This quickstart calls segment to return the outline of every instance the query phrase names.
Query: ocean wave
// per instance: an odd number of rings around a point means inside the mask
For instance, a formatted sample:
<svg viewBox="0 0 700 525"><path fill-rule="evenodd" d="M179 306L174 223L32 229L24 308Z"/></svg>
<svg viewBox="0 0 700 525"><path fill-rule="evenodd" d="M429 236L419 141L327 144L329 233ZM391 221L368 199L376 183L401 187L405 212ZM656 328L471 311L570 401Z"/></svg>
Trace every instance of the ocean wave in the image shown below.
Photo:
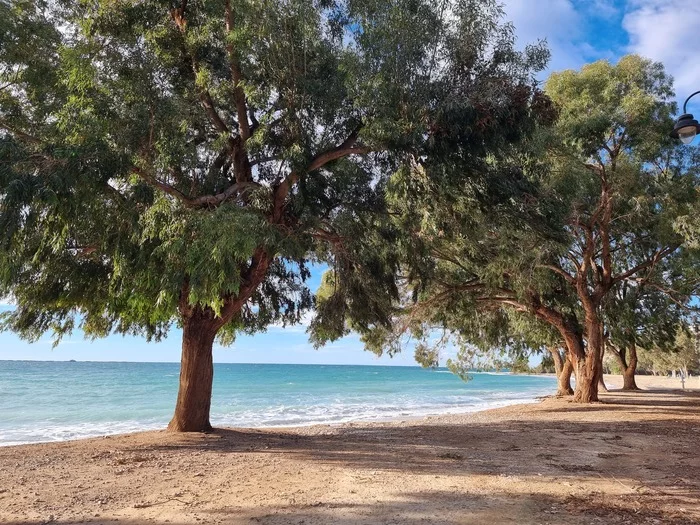
<svg viewBox="0 0 700 525"><path fill-rule="evenodd" d="M474 373L472 381L464 383L444 369L433 374L419 368L294 365L218 365L211 410L211 423L220 427L286 427L419 418L432 415L464 413L531 401L556 389L556 379L549 377L517 376ZM14 396L0 396L0 445L59 441L165 428L173 410L177 389L175 366L144 363L86 363L66 374L63 363L11 363L0 369L0 385Z"/></svg>
<svg viewBox="0 0 700 525"><path fill-rule="evenodd" d="M58 442L120 434L166 428L167 421L134 421L110 421L98 423L37 424L33 426L24 426L9 430L5 429L0 432L0 446L4 446L50 442Z"/></svg>
<svg viewBox="0 0 700 525"><path fill-rule="evenodd" d="M316 425L356 422L377 422L417 418L440 415L469 413L512 405L535 402L537 397L530 394L526 396L505 397L464 404L415 406L411 407L396 405L373 405L351 406L347 405L297 408L271 407L266 410L256 411L247 410L223 414L212 415L212 423L216 426L230 426L260 428L298 427Z"/></svg>

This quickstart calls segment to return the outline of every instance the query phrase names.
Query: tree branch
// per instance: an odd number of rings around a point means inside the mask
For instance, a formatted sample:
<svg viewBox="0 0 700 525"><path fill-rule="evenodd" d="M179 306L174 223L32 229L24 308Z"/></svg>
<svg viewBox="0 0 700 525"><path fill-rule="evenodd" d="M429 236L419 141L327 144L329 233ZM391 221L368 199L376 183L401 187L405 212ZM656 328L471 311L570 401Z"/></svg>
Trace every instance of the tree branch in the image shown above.
<svg viewBox="0 0 700 525"><path fill-rule="evenodd" d="M240 195L249 190L263 187L259 183L251 181L246 181L242 182L238 182L231 185L222 192L215 195L207 195L191 199L192 207L203 207L207 206L212 207L218 206L236 194Z"/></svg>
<svg viewBox="0 0 700 525"><path fill-rule="evenodd" d="M568 282L571 284L576 284L576 279L567 272L560 268L556 266L552 265L537 265L538 267L548 269L556 273L564 278Z"/></svg>
<svg viewBox="0 0 700 525"><path fill-rule="evenodd" d="M176 198L182 202L188 207L194 207L192 198L174 187L166 183L161 181L145 172L142 168L134 166L131 171L137 175L148 184Z"/></svg>
<svg viewBox="0 0 700 525"><path fill-rule="evenodd" d="M674 252L680 245L676 243L676 245L669 246L658 251L648 260L635 266L627 271L612 277L612 282L618 282L626 279L630 277L641 270L655 266L660 260Z"/></svg>
<svg viewBox="0 0 700 525"><path fill-rule="evenodd" d="M317 155L303 171L304 174L320 168L332 161L354 154L366 154L373 150L368 147L355 147L359 132L362 126L355 128L345 141L335 148ZM273 205L272 218L274 222L280 222L284 203L292 187L299 179L302 172L296 171L292 171L284 180L282 180L275 190L274 200Z"/></svg>
<svg viewBox="0 0 700 525"><path fill-rule="evenodd" d="M233 91L241 137L242 142L245 143L251 135L251 131L248 119L248 115L245 94L241 86L242 76L240 68L240 64L236 55L233 45L230 40L231 33L233 29L233 17L230 0L225 0L225 23L228 36L226 45L226 49L229 56L229 64L233 86Z"/></svg>
<svg viewBox="0 0 700 525"><path fill-rule="evenodd" d="M42 141L38 138L33 136L18 129L3 119L0 119L0 127L13 134L17 138L26 142L36 145L42 144Z"/></svg>

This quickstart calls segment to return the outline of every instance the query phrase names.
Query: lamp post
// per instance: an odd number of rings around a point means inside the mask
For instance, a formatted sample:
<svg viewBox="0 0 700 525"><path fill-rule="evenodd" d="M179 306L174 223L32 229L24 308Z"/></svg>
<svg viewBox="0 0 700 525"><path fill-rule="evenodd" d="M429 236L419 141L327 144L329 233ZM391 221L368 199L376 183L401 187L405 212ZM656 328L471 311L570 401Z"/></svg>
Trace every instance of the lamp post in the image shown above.
<svg viewBox="0 0 700 525"><path fill-rule="evenodd" d="M696 91L689 96L685 101L683 105L683 114L676 120L673 131L669 134L673 138L679 139L685 144L690 144L698 133L700 133L700 125L697 120L695 120L692 114L687 113L687 103L692 97L700 93L700 91Z"/></svg>

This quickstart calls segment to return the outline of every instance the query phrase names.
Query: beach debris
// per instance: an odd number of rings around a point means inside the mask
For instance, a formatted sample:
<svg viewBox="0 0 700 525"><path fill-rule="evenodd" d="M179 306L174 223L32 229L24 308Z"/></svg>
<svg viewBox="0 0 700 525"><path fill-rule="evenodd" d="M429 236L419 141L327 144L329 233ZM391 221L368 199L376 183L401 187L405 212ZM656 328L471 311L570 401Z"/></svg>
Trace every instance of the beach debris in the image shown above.
<svg viewBox="0 0 700 525"><path fill-rule="evenodd" d="M172 501L176 501L183 504L187 506L192 503L185 501L172 497L174 498L169 498L162 501L150 503L151 502L141 502L133 504L133 508L138 509L142 509L151 507L164 504Z"/></svg>

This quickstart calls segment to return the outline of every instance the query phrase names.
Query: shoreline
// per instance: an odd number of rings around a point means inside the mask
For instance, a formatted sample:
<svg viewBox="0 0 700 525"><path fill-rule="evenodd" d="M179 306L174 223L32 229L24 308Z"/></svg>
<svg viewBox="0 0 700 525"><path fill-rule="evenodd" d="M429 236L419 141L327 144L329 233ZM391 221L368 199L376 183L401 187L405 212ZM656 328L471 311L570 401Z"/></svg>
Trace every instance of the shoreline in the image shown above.
<svg viewBox="0 0 700 525"><path fill-rule="evenodd" d="M538 403L516 405L477 412L380 423L363 422L278 429L219 429L207 434L171 434L162 430L54 443L0 447L0 523L35 525L40 523L121 525L142 523L293 524L446 523L475 524L515 522L529 524L647 523L651 524L700 523L700 479L692 473L700 469L696 448L700 414L700 392L654 391L603 393L601 404L575 405L568 400L549 398Z"/></svg>
<svg viewBox="0 0 700 525"><path fill-rule="evenodd" d="M328 421L261 426L237 426L225 425L221 426L213 424L214 430L236 430L240 431L253 430L291 430L315 427L340 427L366 424L370 425L377 424L388 424L396 422L419 421L428 419L471 414L504 408L512 406L535 404L549 395L544 395L531 398L515 399L504 401L496 401L482 405L475 405L471 410L467 407L445 407L445 411L439 411L426 414L414 414L398 415L394 417L382 417L363 419L350 419L339 421ZM116 432L42 441L14 442L0 442L0 448L77 442L83 440L100 439L161 431L168 425L166 424L156 426Z"/></svg>
<svg viewBox="0 0 700 525"><path fill-rule="evenodd" d="M250 425L238 426L216 423L212 425L218 429L245 430L285 430L302 429L312 427L341 427L347 425L380 424L409 421L417 421L472 414L520 405L535 404L553 395L554 389L550 394L544 393L537 396L519 399L513 399L502 401L493 401L471 407L451 407L445 406L443 410L424 414L411 414L363 419L348 419L337 421L315 421L296 424L263 425L257 426ZM143 427L112 432L84 435L62 439L35 441L11 442L0 442L0 448L71 442L93 439L100 439L162 430L168 423L147 426ZM680 379L660 376L636 376L638 384L643 391L675 391L682 392ZM622 376L605 374L604 379L613 392L622 387ZM686 391L700 390L700 376L686 379ZM514 374L531 377L555 377L555 374Z"/></svg>

